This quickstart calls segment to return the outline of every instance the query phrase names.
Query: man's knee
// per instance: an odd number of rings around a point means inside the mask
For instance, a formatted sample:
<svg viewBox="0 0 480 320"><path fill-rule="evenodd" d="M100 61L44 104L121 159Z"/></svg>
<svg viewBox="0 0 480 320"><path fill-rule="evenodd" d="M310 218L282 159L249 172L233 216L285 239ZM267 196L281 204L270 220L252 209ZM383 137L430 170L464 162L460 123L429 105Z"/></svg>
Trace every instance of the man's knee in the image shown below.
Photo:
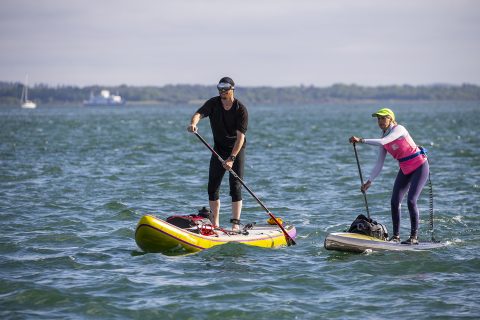
<svg viewBox="0 0 480 320"><path fill-rule="evenodd" d="M230 194L232 198L232 202L242 201L242 197L241 190L242 192L242 187L240 184L236 184L230 188Z"/></svg>

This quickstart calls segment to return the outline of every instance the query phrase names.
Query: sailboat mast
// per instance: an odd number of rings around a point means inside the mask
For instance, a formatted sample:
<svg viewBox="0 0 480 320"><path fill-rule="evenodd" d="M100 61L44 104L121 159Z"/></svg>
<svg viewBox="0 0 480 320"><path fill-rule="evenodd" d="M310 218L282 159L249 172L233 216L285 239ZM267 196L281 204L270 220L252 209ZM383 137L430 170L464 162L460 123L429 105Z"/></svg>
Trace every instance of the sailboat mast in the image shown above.
<svg viewBox="0 0 480 320"><path fill-rule="evenodd" d="M32 109L36 108L36 103L28 100L28 75L27 73L25 82L22 90L21 107L23 108Z"/></svg>
<svg viewBox="0 0 480 320"><path fill-rule="evenodd" d="M26 76L26 80L24 88L25 88L25 101L28 101L28 73Z"/></svg>
<svg viewBox="0 0 480 320"><path fill-rule="evenodd" d="M23 85L22 88L21 99L21 103L24 103L25 101L25 85Z"/></svg>

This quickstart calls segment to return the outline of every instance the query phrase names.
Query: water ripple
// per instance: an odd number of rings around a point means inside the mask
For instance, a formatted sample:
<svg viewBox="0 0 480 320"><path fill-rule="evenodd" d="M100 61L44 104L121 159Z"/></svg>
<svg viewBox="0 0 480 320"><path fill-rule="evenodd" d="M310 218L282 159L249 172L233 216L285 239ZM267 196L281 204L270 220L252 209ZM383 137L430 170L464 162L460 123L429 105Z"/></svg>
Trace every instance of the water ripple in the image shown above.
<svg viewBox="0 0 480 320"><path fill-rule="evenodd" d="M330 232L345 230L357 215L365 212L354 154L347 140L350 135L379 136L370 116L372 104L345 104L309 106L248 107L251 119L247 136L247 162L245 180L273 213L296 225L298 232L297 245L273 250L229 244L196 254L180 255L143 254L134 242L135 226L142 215L148 213L164 217L174 214L195 213L200 207L208 205L207 189L209 151L184 129L196 107L167 108L158 106L114 109L70 108L41 108L31 113L9 108L0 110L0 212L2 233L0 239L0 318L137 319L259 319L458 318L475 318L480 310L478 302L480 229L479 214L480 148L473 119L478 119L478 105L468 103L409 103L395 104L398 116L419 143L429 146L435 201L435 237L448 245L442 249L423 252L374 252L359 254L326 251L323 247L324 238ZM389 157L381 174L368 194L370 210L377 220L390 227L389 201L392 183L398 168ZM268 216L245 191L242 221L263 222ZM420 200L421 239L429 239L428 195L425 191ZM375 151L367 146L358 146L365 176L375 160ZM226 179L221 192L222 209L221 222L226 225L230 217ZM208 141L212 141L207 121L201 121L200 131ZM403 213L401 233L408 233L408 214Z"/></svg>

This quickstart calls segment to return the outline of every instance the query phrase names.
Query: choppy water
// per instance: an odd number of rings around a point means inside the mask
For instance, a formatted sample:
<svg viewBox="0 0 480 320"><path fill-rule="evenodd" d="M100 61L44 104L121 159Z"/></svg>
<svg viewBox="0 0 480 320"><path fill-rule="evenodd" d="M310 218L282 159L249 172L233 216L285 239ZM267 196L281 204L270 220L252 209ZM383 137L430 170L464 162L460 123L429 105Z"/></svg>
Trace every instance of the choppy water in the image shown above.
<svg viewBox="0 0 480 320"><path fill-rule="evenodd" d="M272 250L236 245L226 245L189 256L167 256L160 254L141 254L133 238L136 223L144 213L152 213L165 217L173 213L192 213L208 203L206 193L209 151L185 129L196 107L138 107L108 108L40 107L36 110L0 108L0 317L4 319L320 319L415 319L478 318L480 277L480 180L479 103L411 103L392 103L400 123L406 125L416 142L429 148L435 199L435 237L450 244L445 248L429 252L351 254L326 251L322 244L328 232L343 231L364 208L353 149L346 141L351 134L376 138L380 132L370 115L380 104L343 104L316 106L249 106L250 120L245 181L275 214L296 224L299 235L296 246ZM373 217L391 227L388 204L397 165L389 156L382 174L369 191L370 211ZM245 207L242 217L244 222L263 221L268 216L245 191ZM358 150L365 176L376 159L373 147L359 146ZM421 199L421 238L428 239L428 194L425 189ZM225 224L229 218L228 183L225 179L222 190L223 212L221 219ZM208 124L204 119L199 132L211 142ZM402 235L408 235L409 219L405 212L402 222Z"/></svg>

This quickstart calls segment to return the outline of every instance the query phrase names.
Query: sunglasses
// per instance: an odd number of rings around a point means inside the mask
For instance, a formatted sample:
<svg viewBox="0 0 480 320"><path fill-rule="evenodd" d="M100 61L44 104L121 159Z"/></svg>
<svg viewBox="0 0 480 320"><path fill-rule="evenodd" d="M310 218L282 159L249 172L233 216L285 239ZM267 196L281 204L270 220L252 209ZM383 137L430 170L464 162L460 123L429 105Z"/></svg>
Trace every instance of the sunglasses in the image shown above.
<svg viewBox="0 0 480 320"><path fill-rule="evenodd" d="M222 83L224 82L217 84L217 88L219 92L224 92L228 91L232 89L234 89L234 88L231 84L227 83Z"/></svg>

